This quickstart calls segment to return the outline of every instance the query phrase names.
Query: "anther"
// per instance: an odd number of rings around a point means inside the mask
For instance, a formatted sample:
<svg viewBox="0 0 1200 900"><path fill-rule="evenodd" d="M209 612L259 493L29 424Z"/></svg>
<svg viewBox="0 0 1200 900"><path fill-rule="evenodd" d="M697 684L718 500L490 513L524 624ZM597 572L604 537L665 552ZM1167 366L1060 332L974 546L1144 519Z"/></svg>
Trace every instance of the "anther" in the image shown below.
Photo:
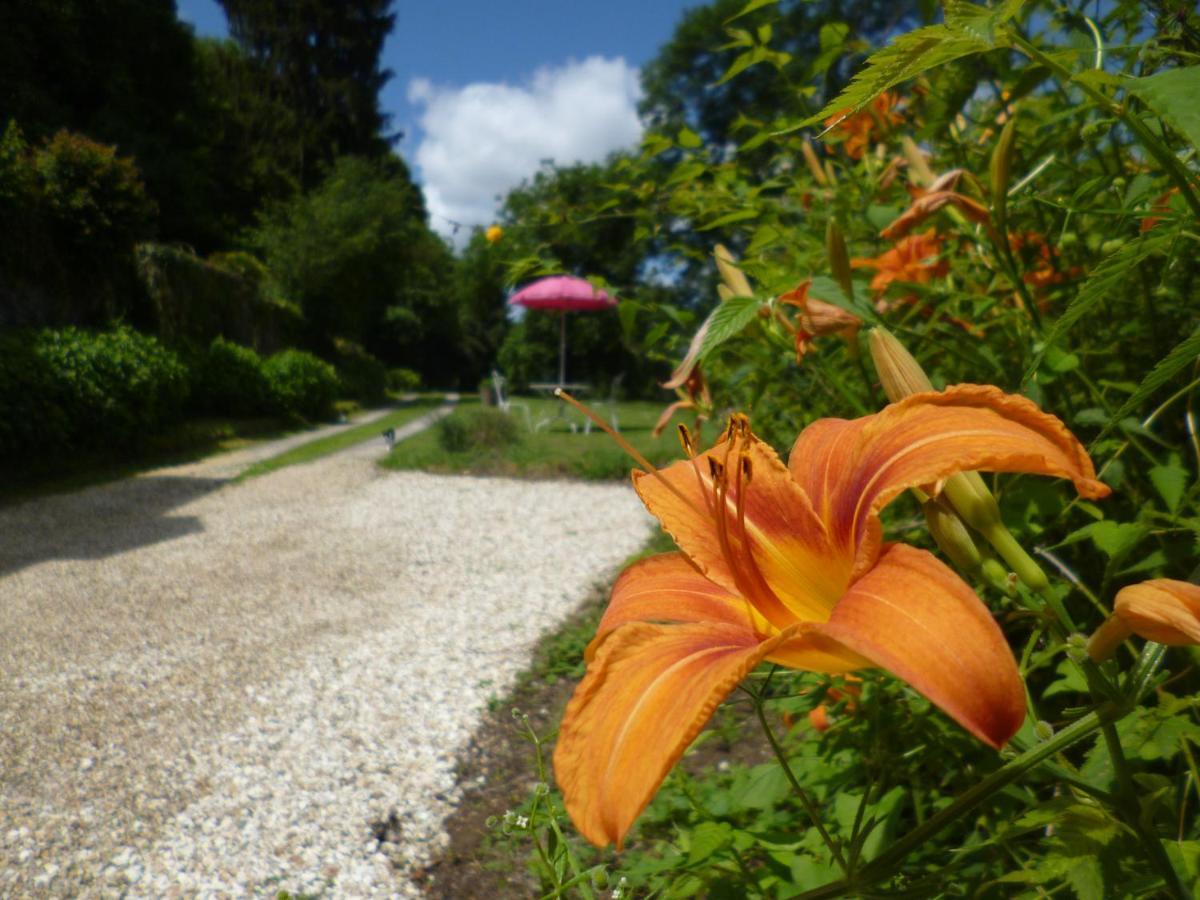
<svg viewBox="0 0 1200 900"><path fill-rule="evenodd" d="M686 425L681 423L678 426L678 433L682 447L686 455L689 459L695 457L695 447L694 440Z"/></svg>
<svg viewBox="0 0 1200 900"><path fill-rule="evenodd" d="M742 479L744 483L748 485L750 483L752 476L752 465L751 460L748 456L742 455L740 459Z"/></svg>

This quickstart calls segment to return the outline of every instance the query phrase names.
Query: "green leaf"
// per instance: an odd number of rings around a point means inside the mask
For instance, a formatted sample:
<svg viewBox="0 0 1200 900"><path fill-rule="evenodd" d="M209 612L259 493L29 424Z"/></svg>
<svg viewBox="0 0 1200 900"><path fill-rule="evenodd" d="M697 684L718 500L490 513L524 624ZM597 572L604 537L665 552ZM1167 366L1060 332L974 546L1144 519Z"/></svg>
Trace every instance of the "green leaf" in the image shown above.
<svg viewBox="0 0 1200 900"><path fill-rule="evenodd" d="M761 209L753 207L743 209L734 211L721 216L697 228L698 231L704 231L713 229L737 222L746 220L756 218L761 214Z"/></svg>
<svg viewBox="0 0 1200 900"><path fill-rule="evenodd" d="M897 37L887 46L872 54L863 70L856 74L844 91L830 102L817 114L804 121L801 125L810 125L846 111L852 113L861 110L879 94L932 68L960 58L989 50L993 45L970 34L955 31L945 25L934 25L924 27Z"/></svg>
<svg viewBox="0 0 1200 900"><path fill-rule="evenodd" d="M725 25L751 13L759 9L767 6L776 4L779 0L749 0L738 13L726 20Z"/></svg>
<svg viewBox="0 0 1200 900"><path fill-rule="evenodd" d="M1172 514L1177 512L1188 484L1189 476L1187 469L1183 466L1177 454L1171 454L1169 462L1152 468L1149 473L1150 480Z"/></svg>
<svg viewBox="0 0 1200 900"><path fill-rule="evenodd" d="M998 26L1014 17L1026 0L1010 0L995 7L981 6L961 0L944 0L945 22L953 30L965 33L994 45L996 41L996 30Z"/></svg>
<svg viewBox="0 0 1200 900"><path fill-rule="evenodd" d="M713 822L701 822L691 830L687 862L689 866L695 865L708 859L716 853L724 849L730 845L733 834L732 829L728 824Z"/></svg>
<svg viewBox="0 0 1200 900"><path fill-rule="evenodd" d="M705 324L707 330L697 359L698 363L703 361L713 350L742 331L746 326L756 318L762 306L762 302L753 297L733 297L720 304L709 317Z"/></svg>
<svg viewBox="0 0 1200 900"><path fill-rule="evenodd" d="M1145 259L1164 248L1175 236L1169 233L1156 234L1152 232L1138 240L1128 243L1102 261L1096 268L1063 313L1050 329L1023 378L1023 383L1031 378L1038 368L1046 354L1070 329L1099 303L1117 289L1134 268Z"/></svg>
<svg viewBox="0 0 1200 900"><path fill-rule="evenodd" d="M689 128L685 127L679 131L677 138L677 143L682 147L689 149L694 149L702 146L702 140L700 136Z"/></svg>
<svg viewBox="0 0 1200 900"><path fill-rule="evenodd" d="M1200 65L1163 71L1151 76L1129 80L1125 83L1127 91L1140 99L1160 118L1181 134L1196 148L1200 150L1200 107L1197 103L1197 98L1200 94Z"/></svg>
<svg viewBox="0 0 1200 900"><path fill-rule="evenodd" d="M1126 417L1138 408L1161 387L1171 382L1178 374L1200 356L1200 329L1186 338L1157 363L1132 394L1110 419L1095 440L1093 445L1100 440Z"/></svg>

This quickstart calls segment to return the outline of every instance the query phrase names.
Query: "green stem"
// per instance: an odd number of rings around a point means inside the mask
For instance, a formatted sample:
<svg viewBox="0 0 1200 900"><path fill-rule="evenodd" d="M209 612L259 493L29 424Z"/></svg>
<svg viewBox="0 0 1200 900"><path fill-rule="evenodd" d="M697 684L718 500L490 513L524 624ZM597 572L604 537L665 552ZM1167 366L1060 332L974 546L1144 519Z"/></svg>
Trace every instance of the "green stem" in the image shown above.
<svg viewBox="0 0 1200 900"><path fill-rule="evenodd" d="M789 764L785 754L767 720L761 696L753 695L756 714L777 759L794 793L804 808L810 820L843 873L848 873L849 869L839 846L824 827L818 806L809 794L800 785Z"/></svg>
<svg viewBox="0 0 1200 900"><path fill-rule="evenodd" d="M965 792L949 805L909 832L861 870L851 879L844 879L800 895L797 900L819 900L860 894L862 889L891 877L901 862L912 852L991 796L1045 760L1089 736L1108 722L1120 717L1122 710L1117 705L1108 704L1080 719L1047 741L1019 755Z"/></svg>
<svg viewBox="0 0 1200 900"><path fill-rule="evenodd" d="M1113 100L1100 91L1081 81L1076 81L1070 71L1017 34L1011 33L1012 45L1032 60L1048 68L1061 80L1079 87L1087 96L1108 113L1121 120L1138 138L1141 143L1160 164L1178 188L1195 215L1200 216L1200 198L1196 194L1187 172L1171 150L1164 144L1135 116L1131 115L1126 106Z"/></svg>

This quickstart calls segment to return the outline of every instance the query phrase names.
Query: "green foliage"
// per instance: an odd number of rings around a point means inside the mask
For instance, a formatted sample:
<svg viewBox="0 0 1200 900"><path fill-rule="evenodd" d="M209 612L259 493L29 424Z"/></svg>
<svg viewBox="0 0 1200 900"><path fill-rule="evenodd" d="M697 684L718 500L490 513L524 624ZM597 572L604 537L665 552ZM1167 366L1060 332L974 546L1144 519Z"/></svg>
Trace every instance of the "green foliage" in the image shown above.
<svg viewBox="0 0 1200 900"><path fill-rule="evenodd" d="M423 200L398 160L383 164L343 156L316 189L269 210L252 236L252 243L277 279L284 295L300 305L308 324L312 344L318 347L336 333L361 344L374 355L388 362L400 362L421 372L429 382L452 382L456 367L455 340L458 316L441 287L452 265L448 249L426 226Z"/></svg>
<svg viewBox="0 0 1200 900"><path fill-rule="evenodd" d="M943 23L892 34L840 96L829 88L865 48L848 22L826 21L811 50L797 54L784 42L789 3L712 3L687 17L688 39L724 62L707 80L722 108L710 131L695 118L700 101L686 99L646 133L641 154L614 161L604 190L564 206L551 195L506 223L506 233L539 237L508 249L514 271L534 273L559 266L550 229L611 218L630 222L644 260L680 276L667 292L642 277L622 289L622 340L656 363L700 356L697 379L668 395L719 421L730 409L749 413L755 430L783 455L806 423L873 412L886 402L863 341L794 306L802 292L887 327L913 351L935 386L986 382L1025 395L1061 418L1086 446L1113 495L1094 503L1043 479L1000 475L989 479L1015 540L1044 565L1051 584L1037 595L1001 570L975 586L1008 637L1027 688L1030 722L1004 753L1037 760L1026 768L982 750L915 694L887 677L868 676L854 705L830 706L833 728L816 734L799 718L829 693L819 676L755 673L742 688L788 723L782 754L815 804L815 815L852 862L844 875L775 760L742 758L753 740L737 693L665 783L618 858L574 842L553 793L534 800L493 839L523 848L547 895L588 895L577 875L603 867L624 896L758 896L959 895L1185 896L1172 882L1195 871L1200 828L1196 788L1196 650L1144 650L1141 659L1165 666L1150 693L1139 693L1127 646L1096 675L1084 658L1080 638L1056 633L1042 608L1061 606L1085 635L1105 622L1120 588L1151 578L1193 579L1200 534L1195 407L1199 385L1195 210L1199 201L1188 96L1197 50L1194 13L1127 2L1075 9L1034 2L946 3ZM717 241L729 247L753 286L754 300L721 300L710 252ZM921 515L903 502L889 512L885 533L930 546ZM753 112L727 98L760 79L775 79L790 96ZM1126 760L1098 735L1080 739L1093 708L1113 717ZM921 248L889 229L905 211L928 243ZM844 110L861 110L834 127L824 147L813 123ZM914 203L943 174L956 195ZM833 223L846 241L845 257L825 242ZM991 165L1000 133L1010 142L1002 164ZM848 256L851 271L830 267Z"/></svg>
<svg viewBox="0 0 1200 900"><path fill-rule="evenodd" d="M149 325L165 339L174 342L209 342L219 335L266 352L295 342L302 330L301 314L295 306L273 296L273 285L267 272L247 254L222 254L209 261L202 260L186 249L146 242L135 249L139 279L150 302Z"/></svg>
<svg viewBox="0 0 1200 900"><path fill-rule="evenodd" d="M22 461L40 456L59 457L95 444L133 447L180 416L190 386L187 371L178 356L154 339L125 328L96 333L69 328L56 330L16 331L0 337L0 458Z"/></svg>
<svg viewBox="0 0 1200 900"><path fill-rule="evenodd" d="M13 325L78 323L99 324L121 314L138 312L131 254L135 241L150 232L155 212L132 160L117 155L114 148L62 130L38 147L29 145L15 121L9 121L0 144L0 196L6 201L0 209L0 323Z"/></svg>
<svg viewBox="0 0 1200 900"><path fill-rule="evenodd" d="M275 409L275 401L265 373L263 359L251 348L217 337L195 363L193 376L192 405L200 411L221 415L250 416L272 413Z"/></svg>
<svg viewBox="0 0 1200 900"><path fill-rule="evenodd" d="M380 402L384 399L387 388L388 373L383 363L371 355L360 344L340 338L334 338L335 359L334 363L341 385L341 394L371 405Z"/></svg>
<svg viewBox="0 0 1200 900"><path fill-rule="evenodd" d="M273 401L278 409L287 414L311 420L320 420L330 417L340 384L334 367L310 353L290 348L273 355L264 362L263 372L268 383Z"/></svg>
<svg viewBox="0 0 1200 900"><path fill-rule="evenodd" d="M1196 148L1200 151L1200 112L1195 105L1195 99L1200 89L1200 66L1192 66L1184 68L1173 69L1123 83L1127 91L1140 99L1162 120L1178 131Z"/></svg>
<svg viewBox="0 0 1200 900"><path fill-rule="evenodd" d="M422 384L420 375L413 370L401 367L388 369L386 373L386 386L387 390L400 393L410 392L419 390Z"/></svg>
<svg viewBox="0 0 1200 900"><path fill-rule="evenodd" d="M282 123L286 142L297 148L298 178L305 187L312 187L338 154L380 158L386 155L388 143L383 135L388 120L379 107L379 93L391 74L379 66L383 44L397 18L390 11L391 0L350 0L333 4L314 0L296 0L285 5L268 0L219 0L229 20L231 36L254 65L258 77L254 93L278 97L291 115Z"/></svg>
<svg viewBox="0 0 1200 900"><path fill-rule="evenodd" d="M450 453L478 452L489 453L498 453L518 442L521 436L516 420L505 412L489 408L479 408L441 419L436 426L439 443L444 450Z"/></svg>

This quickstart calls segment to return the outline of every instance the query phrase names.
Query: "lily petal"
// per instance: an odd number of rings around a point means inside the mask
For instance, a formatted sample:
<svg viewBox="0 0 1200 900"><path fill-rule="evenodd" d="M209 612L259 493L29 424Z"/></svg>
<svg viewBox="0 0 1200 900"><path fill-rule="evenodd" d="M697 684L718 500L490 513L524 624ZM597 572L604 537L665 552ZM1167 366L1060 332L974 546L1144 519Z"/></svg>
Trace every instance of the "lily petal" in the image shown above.
<svg viewBox="0 0 1200 900"><path fill-rule="evenodd" d="M878 549L878 511L907 488L936 483L959 471L1023 472L1070 478L1081 496L1094 499L1106 496L1111 489L1096 479L1094 467L1084 448L1059 419L1042 411L1028 398L1007 394L994 387L964 384L941 391L914 394L878 413L854 420L822 420L808 427L797 439L788 462L791 474L814 503L836 545L860 547L855 572L861 572Z"/></svg>
<svg viewBox="0 0 1200 900"><path fill-rule="evenodd" d="M666 553L647 558L628 567L615 582L609 604L597 628L596 636L600 637L629 622L652 622L721 623L752 631L753 625L746 601L719 586L700 573L682 553ZM596 645L594 641L588 648L589 661Z"/></svg>
<svg viewBox="0 0 1200 900"><path fill-rule="evenodd" d="M849 580L851 554L835 552L812 505L773 450L751 435L734 439L727 438L702 455L673 464L654 475L635 471L634 485L646 505L700 571L723 588L746 599L778 629L798 620L824 621ZM727 487L725 509L717 504L717 486L710 459L725 470ZM748 460L750 478L738 478L739 455ZM738 515L739 494L744 505L741 520Z"/></svg>
<svg viewBox="0 0 1200 900"><path fill-rule="evenodd" d="M931 553L902 544L887 545L876 565L849 589L826 624L814 627L910 684L977 738L999 749L1020 728L1025 716L1025 694L1015 661L1005 637L973 590Z"/></svg>
<svg viewBox="0 0 1200 900"><path fill-rule="evenodd" d="M720 703L753 668L783 639L784 635L760 643L754 633L732 625L707 623L675 625L628 623L599 639L600 643L564 714L554 757L555 777L563 793L565 806L580 833L598 847L614 841L620 850L625 834Z"/></svg>
<svg viewBox="0 0 1200 900"><path fill-rule="evenodd" d="M1182 581L1170 579L1154 579L1124 588L1117 593L1113 609L1132 631L1145 639L1173 646L1200 644L1200 586Z"/></svg>

